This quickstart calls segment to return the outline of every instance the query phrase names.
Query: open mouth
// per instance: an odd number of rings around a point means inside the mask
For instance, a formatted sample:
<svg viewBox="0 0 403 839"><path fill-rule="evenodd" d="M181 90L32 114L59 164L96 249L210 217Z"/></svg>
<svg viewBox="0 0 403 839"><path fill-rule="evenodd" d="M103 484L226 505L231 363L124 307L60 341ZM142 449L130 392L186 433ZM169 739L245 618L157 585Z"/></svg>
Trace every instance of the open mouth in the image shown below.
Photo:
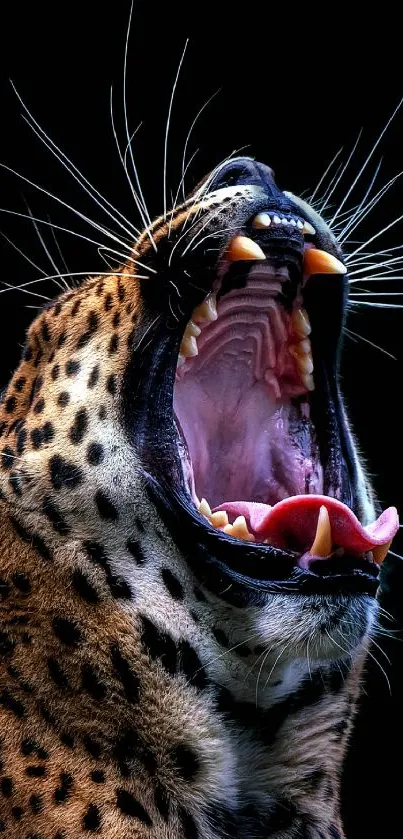
<svg viewBox="0 0 403 839"><path fill-rule="evenodd" d="M379 567L399 526L395 508L387 509L376 518L356 452L340 393L338 369L349 286L337 244L322 219L301 200L279 190L269 168L248 158L238 158L227 163L178 209L166 236L161 222L156 231L158 254L149 250L154 272L162 272L166 299L158 301L154 285L146 281L141 290L149 310L149 329L163 308L166 314L158 330L132 358L133 375L141 376L141 398L137 389L135 415L128 416L144 466L147 490L193 569L217 591L251 592L258 598L266 591L343 591L376 593ZM172 304L172 288L178 302L177 313Z"/></svg>
<svg viewBox="0 0 403 839"><path fill-rule="evenodd" d="M316 572L321 561L320 574L332 574L336 568L350 574L363 570L373 573L383 560L398 527L396 509L388 508L375 521L363 523L356 487L355 466L345 439L344 416L337 398L336 365L345 301L343 289L346 269L337 258L316 246L314 226L295 215L282 216L272 211L257 214L249 223L248 235L236 235L230 239L218 263L216 276L211 292L193 312L181 341L174 391L174 408L178 437L178 446L186 488L204 524L230 538L293 555L295 565L303 571Z"/></svg>

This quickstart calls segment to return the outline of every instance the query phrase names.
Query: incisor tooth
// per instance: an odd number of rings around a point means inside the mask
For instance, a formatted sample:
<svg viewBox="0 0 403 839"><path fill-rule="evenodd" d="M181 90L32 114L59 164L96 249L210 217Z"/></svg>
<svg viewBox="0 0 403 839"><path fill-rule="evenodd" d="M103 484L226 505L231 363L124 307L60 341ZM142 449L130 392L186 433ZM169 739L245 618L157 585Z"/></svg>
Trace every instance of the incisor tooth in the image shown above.
<svg viewBox="0 0 403 839"><path fill-rule="evenodd" d="M199 512L203 515L207 517L211 517L212 513L211 509L206 499L202 497L199 507Z"/></svg>
<svg viewBox="0 0 403 839"><path fill-rule="evenodd" d="M316 233L315 229L309 222L305 221L303 225L302 232L303 234L308 235L315 235Z"/></svg>
<svg viewBox="0 0 403 839"><path fill-rule="evenodd" d="M226 511L217 511L212 513L210 517L211 522L215 528L219 528L224 527L228 525L228 515Z"/></svg>
<svg viewBox="0 0 403 839"><path fill-rule="evenodd" d="M299 337L304 338L308 336L311 332L311 328L309 318L307 313L303 308L293 309L291 316L291 325L293 330Z"/></svg>
<svg viewBox="0 0 403 839"><path fill-rule="evenodd" d="M247 526L245 516L238 516L233 523L233 528L232 535L239 538L243 539L247 541L255 541L254 537L249 531Z"/></svg>
<svg viewBox="0 0 403 839"><path fill-rule="evenodd" d="M264 253L258 244L248 237L237 235L231 241L226 252L226 258L231 262L242 260L263 260L266 258Z"/></svg>
<svg viewBox="0 0 403 839"><path fill-rule="evenodd" d="M323 274L344 274L347 272L347 268L335 257L325 251L314 248L308 248L304 250L303 271L304 275Z"/></svg>
<svg viewBox="0 0 403 839"><path fill-rule="evenodd" d="M310 554L322 557L326 557L330 554L332 545L330 521L328 511L326 507L322 504L319 513L315 538L312 546L310 549Z"/></svg>
<svg viewBox="0 0 403 839"><path fill-rule="evenodd" d="M256 215L252 223L254 228L268 228L271 224L271 219L268 213L263 212Z"/></svg>
<svg viewBox="0 0 403 839"><path fill-rule="evenodd" d="M214 321L217 319L217 314L216 297L214 293L210 293L201 304L196 307L193 312L192 317L193 322Z"/></svg>
<svg viewBox="0 0 403 839"><path fill-rule="evenodd" d="M384 545L376 547L372 549L373 558L376 564L381 565L387 554L392 543L392 539Z"/></svg>

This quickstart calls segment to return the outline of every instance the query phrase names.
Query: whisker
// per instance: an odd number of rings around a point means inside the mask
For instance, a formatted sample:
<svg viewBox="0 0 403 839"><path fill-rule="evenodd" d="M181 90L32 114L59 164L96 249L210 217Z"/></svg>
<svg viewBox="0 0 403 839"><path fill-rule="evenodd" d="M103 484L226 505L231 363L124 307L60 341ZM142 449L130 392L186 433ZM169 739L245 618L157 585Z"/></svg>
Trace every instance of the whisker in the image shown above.
<svg viewBox="0 0 403 839"><path fill-rule="evenodd" d="M163 217L166 221L167 209L167 161L168 141L170 124L172 108L176 89L181 69L184 59L189 40L187 39L183 50L174 82L171 95L168 112L165 135L164 142L163 176Z"/></svg>
<svg viewBox="0 0 403 839"><path fill-rule="evenodd" d="M384 354L397 362L397 357L388 351L373 342L367 338L357 333L352 330L345 327L344 331L348 337L354 336L354 338L361 340L376 349L377 349Z"/></svg>
<svg viewBox="0 0 403 839"><path fill-rule="evenodd" d="M335 213L330 223L330 226L336 218L338 214L345 204L366 168L388 128L403 103L403 96L380 134L371 151L367 157L364 163L342 201Z"/></svg>
<svg viewBox="0 0 403 839"><path fill-rule="evenodd" d="M330 199L343 177L349 165L359 143L362 133L363 129L361 128L354 145L340 173L330 191L326 197L326 199L320 208L320 212L323 214L324 211L329 202ZM328 222L329 226L331 226L331 222ZM334 221L335 217L331 220Z"/></svg>
<svg viewBox="0 0 403 839"><path fill-rule="evenodd" d="M211 102L218 94L222 90L219 87L209 98L202 106L197 113L191 125L186 138L182 159L182 177L178 187L178 193L182 184L182 190L183 198L184 202L186 199L184 182L186 173L189 165L194 156L194 154L185 168L185 162L187 150L191 135L195 126L201 115Z"/></svg>
<svg viewBox="0 0 403 839"><path fill-rule="evenodd" d="M336 153L324 172L316 186L313 192L308 199L309 203L312 204L317 193L329 172L339 156L345 147L341 147Z"/></svg>
<svg viewBox="0 0 403 839"><path fill-rule="evenodd" d="M48 249L44 239L34 218L30 208L27 202L25 201L29 215L32 221L35 231L44 250L52 266L57 273L59 273L59 268L56 264L53 258ZM63 279L63 285L67 291L69 288L68 283Z"/></svg>

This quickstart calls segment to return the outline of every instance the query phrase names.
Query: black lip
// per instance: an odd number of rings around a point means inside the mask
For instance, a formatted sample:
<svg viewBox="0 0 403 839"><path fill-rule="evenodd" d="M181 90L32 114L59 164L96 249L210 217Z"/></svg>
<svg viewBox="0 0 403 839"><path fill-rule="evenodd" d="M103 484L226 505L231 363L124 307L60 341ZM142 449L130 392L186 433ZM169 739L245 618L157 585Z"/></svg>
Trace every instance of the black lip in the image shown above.
<svg viewBox="0 0 403 839"><path fill-rule="evenodd" d="M191 312L211 288L211 276L215 276L217 264L190 263L190 274L198 283L191 283L174 272L175 284L179 289L183 310L173 319L172 305L169 299L170 273L166 267L166 255L160 250L158 268L162 294L152 293L152 283L144 289L145 317L137 333L139 337L128 366L123 393L123 404L127 432L142 460L146 490L167 526L174 540L199 578L227 599L239 600L261 597L270 592L339 593L359 592L374 595L378 584L378 567L364 558L344 557L340 567L332 560L317 573L314 568L304 571L297 566L295 554L257 543L252 544L234 539L212 528L196 510L185 485L178 449L172 406L176 362L180 341ZM346 308L347 277L327 277L318 275L306 285L306 306L311 320L316 389L312 396L314 419L321 441L321 461L329 466L324 486L334 484L336 463L339 469L343 500L360 519L360 507L352 444L344 417L337 375L343 322ZM249 162L240 179L238 163L212 189L236 183L261 183L269 176L267 200L276 212L304 217L291 200L278 190L267 167ZM283 229L266 242L265 251L288 253L291 266L301 260L303 243L294 229L285 238ZM246 231L251 218L250 211L242 222ZM318 233L316 247L325 247ZM197 260L201 255L194 252L192 259Z"/></svg>
<svg viewBox="0 0 403 839"><path fill-rule="evenodd" d="M247 543L231 538L209 526L197 512L190 499L156 480L154 476L144 473L145 489L151 501L156 506L174 541L198 577L210 590L237 605L252 597L254 603L268 593L339 594L366 594L374 596L378 587L379 567L365 557L345 556L314 562L309 571L300 569L296 564L297 555L258 543Z"/></svg>

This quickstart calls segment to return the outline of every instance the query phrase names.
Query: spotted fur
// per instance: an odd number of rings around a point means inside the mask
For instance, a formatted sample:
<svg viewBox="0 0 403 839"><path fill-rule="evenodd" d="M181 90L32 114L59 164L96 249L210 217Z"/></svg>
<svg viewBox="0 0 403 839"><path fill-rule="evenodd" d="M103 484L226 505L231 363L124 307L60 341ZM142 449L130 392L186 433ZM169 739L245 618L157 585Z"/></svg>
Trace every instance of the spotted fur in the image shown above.
<svg viewBox="0 0 403 839"><path fill-rule="evenodd" d="M80 839L94 834L105 839L160 837L164 839L264 839L340 839L344 836L339 811L340 772L357 697L369 630L376 610L372 598L271 593L261 601L241 603L224 595L223 585L210 586L194 563L191 540L185 553L176 532L163 515L147 480L149 462L132 440L127 404L138 424L151 422L141 397L141 385L150 373L148 343L172 310L170 281L163 278L169 242L179 243L187 228L214 218L222 229L236 228L238 207L261 202L256 189L244 187L215 194L201 192L178 209L168 223L160 218L151 229L158 251L155 255L147 232L139 239L131 261L109 277L90 279L46 306L30 327L23 357L4 394L0 410L1 451L0 668L0 831L10 839ZM347 648L343 653L332 640L332 627L343 623ZM177 357L180 328L169 352ZM196 291L188 282L189 311Z"/></svg>

